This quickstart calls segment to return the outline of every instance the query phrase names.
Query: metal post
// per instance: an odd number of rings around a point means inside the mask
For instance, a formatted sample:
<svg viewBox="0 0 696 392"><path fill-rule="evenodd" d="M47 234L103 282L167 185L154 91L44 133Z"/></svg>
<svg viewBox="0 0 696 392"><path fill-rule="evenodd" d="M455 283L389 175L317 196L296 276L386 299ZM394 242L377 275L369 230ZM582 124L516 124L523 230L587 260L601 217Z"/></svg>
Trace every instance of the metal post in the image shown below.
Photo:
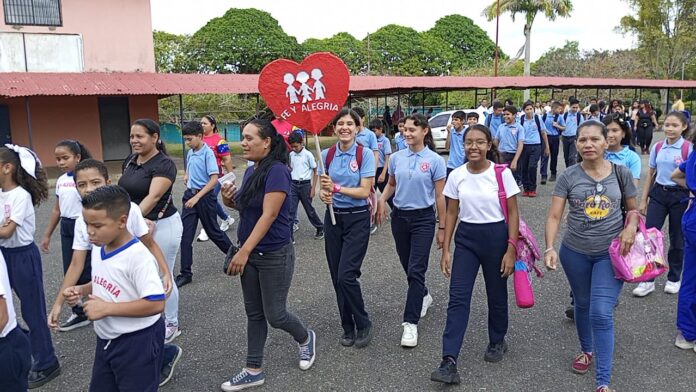
<svg viewBox="0 0 696 392"><path fill-rule="evenodd" d="M575 88L574 91L574 98L577 99L578 99L577 96L577 88Z"/></svg>
<svg viewBox="0 0 696 392"><path fill-rule="evenodd" d="M597 87L596 92L595 98L598 100L599 100L599 87L598 89Z"/></svg>
<svg viewBox="0 0 696 392"><path fill-rule="evenodd" d="M554 100L555 88L552 88L551 91L551 100Z"/></svg>
<svg viewBox="0 0 696 392"><path fill-rule="evenodd" d="M535 103L538 102L538 88L535 88Z"/></svg>
<svg viewBox="0 0 696 392"><path fill-rule="evenodd" d="M613 89L609 88L609 96L608 100L611 102L612 98L612 90Z"/></svg>
<svg viewBox="0 0 696 392"><path fill-rule="evenodd" d="M423 89L422 92L422 107L423 115L425 115L425 89Z"/></svg>
<svg viewBox="0 0 696 392"><path fill-rule="evenodd" d="M259 116L260 106L260 94L257 94L256 97L256 104L255 108L256 110L256 114L257 118Z"/></svg>
<svg viewBox="0 0 696 392"><path fill-rule="evenodd" d="M496 77L498 76L499 56L499 27L500 5L500 1L498 0L496 2L496 26L495 45L494 64L495 62L494 69L494 76Z"/></svg>
<svg viewBox="0 0 696 392"><path fill-rule="evenodd" d="M448 111L449 110L448 105L448 90L446 90L445 93L446 97L445 106L445 111Z"/></svg>
<svg viewBox="0 0 696 392"><path fill-rule="evenodd" d="M27 116L28 136L29 142L29 146L31 150L34 150L33 139L33 132L31 114L29 98L30 100L29 96L25 97L25 108Z"/></svg>
<svg viewBox="0 0 696 392"><path fill-rule="evenodd" d="M639 93L639 100L642 100L642 88L640 88L638 89Z"/></svg>
<svg viewBox="0 0 696 392"><path fill-rule="evenodd" d="M351 108L352 108L352 93L349 93L348 102L348 107Z"/></svg>
<svg viewBox="0 0 696 392"><path fill-rule="evenodd" d="M181 94L178 95L179 99L179 104L180 126L180 130L183 131L184 123L183 112L183 99ZM184 161L184 166L185 168L187 163L186 160L187 156L186 155L186 149L185 142L183 136L183 132L181 134L182 153L182 157Z"/></svg>

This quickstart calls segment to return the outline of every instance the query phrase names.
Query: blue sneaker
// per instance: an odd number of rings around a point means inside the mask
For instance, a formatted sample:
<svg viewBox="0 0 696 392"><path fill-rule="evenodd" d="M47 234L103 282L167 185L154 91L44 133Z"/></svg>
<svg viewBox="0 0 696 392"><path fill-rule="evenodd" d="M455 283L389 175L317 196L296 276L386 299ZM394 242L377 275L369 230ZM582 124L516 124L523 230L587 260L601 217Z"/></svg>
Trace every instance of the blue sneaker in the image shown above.
<svg viewBox="0 0 696 392"><path fill-rule="evenodd" d="M316 356L316 335L314 331L308 328L308 342L305 344L299 346L299 358L300 356L299 366L301 370L308 370L313 364L315 360Z"/></svg>
<svg viewBox="0 0 696 392"><path fill-rule="evenodd" d="M256 375L251 375L245 367L241 372L234 376L232 378L221 385L221 389L226 392L233 391L239 391L248 388L264 384L265 380L265 374L263 371Z"/></svg>

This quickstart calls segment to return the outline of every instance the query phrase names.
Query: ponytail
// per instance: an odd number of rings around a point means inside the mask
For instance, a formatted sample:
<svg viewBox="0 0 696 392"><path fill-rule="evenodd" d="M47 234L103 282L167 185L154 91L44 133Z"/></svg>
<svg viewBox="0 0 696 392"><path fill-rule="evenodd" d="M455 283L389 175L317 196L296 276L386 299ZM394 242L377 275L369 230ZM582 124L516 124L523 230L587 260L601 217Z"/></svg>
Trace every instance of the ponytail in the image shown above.
<svg viewBox="0 0 696 392"><path fill-rule="evenodd" d="M34 172L35 178L24 169L21 164L19 153L4 146L0 148L0 164L10 163L13 167L12 178L16 183L30 194L32 199L32 203L35 207L39 205L48 198L48 185L46 173L42 167L40 162L32 151L27 149L33 156L36 161L36 166Z"/></svg>
<svg viewBox="0 0 696 392"><path fill-rule="evenodd" d="M80 155L80 161L93 158L92 154L89 151L83 144L76 140L69 139L65 139L57 143L56 147L64 147L68 149L75 156Z"/></svg>
<svg viewBox="0 0 696 392"><path fill-rule="evenodd" d="M153 120L148 118L135 120L132 125L137 125L143 127L150 136L157 135L158 139L155 144L158 151L168 156L165 144L164 144L162 139L161 134L159 123Z"/></svg>

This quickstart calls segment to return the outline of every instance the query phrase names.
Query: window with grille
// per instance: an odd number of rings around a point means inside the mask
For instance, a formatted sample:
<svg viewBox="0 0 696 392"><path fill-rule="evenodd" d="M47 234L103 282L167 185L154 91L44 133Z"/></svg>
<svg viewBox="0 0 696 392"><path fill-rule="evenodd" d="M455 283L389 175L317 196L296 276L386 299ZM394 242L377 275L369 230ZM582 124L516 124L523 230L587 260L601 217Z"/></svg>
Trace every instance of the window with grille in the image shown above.
<svg viewBox="0 0 696 392"><path fill-rule="evenodd" d="M62 26L61 5L60 0L3 0L5 19L5 23L9 25L23 25L46 26Z"/></svg>

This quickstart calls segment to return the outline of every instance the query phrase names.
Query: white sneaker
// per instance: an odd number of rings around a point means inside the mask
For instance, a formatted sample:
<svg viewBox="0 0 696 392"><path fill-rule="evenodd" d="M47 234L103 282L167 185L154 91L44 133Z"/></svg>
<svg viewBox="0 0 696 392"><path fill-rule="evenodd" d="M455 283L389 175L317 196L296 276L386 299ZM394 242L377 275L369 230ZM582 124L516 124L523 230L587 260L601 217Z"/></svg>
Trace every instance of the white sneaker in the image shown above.
<svg viewBox="0 0 696 392"><path fill-rule="evenodd" d="M653 282L641 282L643 283L639 283L637 287L632 291L632 294L637 297L644 297L653 292L655 288L655 283Z"/></svg>
<svg viewBox="0 0 696 392"><path fill-rule="evenodd" d="M224 232L228 231L234 223L235 222L234 218L230 217L229 216L227 220L223 220L221 224L220 225L220 230Z"/></svg>
<svg viewBox="0 0 696 392"><path fill-rule="evenodd" d="M427 295L423 297L422 309L421 312L420 317L422 318L426 316L428 309L432 304L433 302L433 299L429 292Z"/></svg>
<svg viewBox="0 0 696 392"><path fill-rule="evenodd" d="M403 331L401 341L401 347L417 347L418 337L417 325L406 322L402 323Z"/></svg>
<svg viewBox="0 0 696 392"><path fill-rule="evenodd" d="M167 324L165 332L165 343L170 343L177 337L181 334L181 331L179 330L177 325L169 324Z"/></svg>
<svg viewBox="0 0 696 392"><path fill-rule="evenodd" d="M679 330L675 340L675 346L681 349L689 350L692 349L696 351L696 342L688 341L685 339L680 331Z"/></svg>
<svg viewBox="0 0 696 392"><path fill-rule="evenodd" d="M204 242L209 240L209 238L207 234L204 229L201 229L201 230L197 239L198 242Z"/></svg>
<svg viewBox="0 0 696 392"><path fill-rule="evenodd" d="M670 294L676 294L679 292L681 283L680 281L674 282L670 281L666 281L664 289L664 292Z"/></svg>
<svg viewBox="0 0 696 392"><path fill-rule="evenodd" d="M370 231L370 235L374 235L377 231L378 230L378 226L375 224L371 224Z"/></svg>
<svg viewBox="0 0 696 392"><path fill-rule="evenodd" d="M299 225L297 223L293 223L293 233L298 231L299 229Z"/></svg>

